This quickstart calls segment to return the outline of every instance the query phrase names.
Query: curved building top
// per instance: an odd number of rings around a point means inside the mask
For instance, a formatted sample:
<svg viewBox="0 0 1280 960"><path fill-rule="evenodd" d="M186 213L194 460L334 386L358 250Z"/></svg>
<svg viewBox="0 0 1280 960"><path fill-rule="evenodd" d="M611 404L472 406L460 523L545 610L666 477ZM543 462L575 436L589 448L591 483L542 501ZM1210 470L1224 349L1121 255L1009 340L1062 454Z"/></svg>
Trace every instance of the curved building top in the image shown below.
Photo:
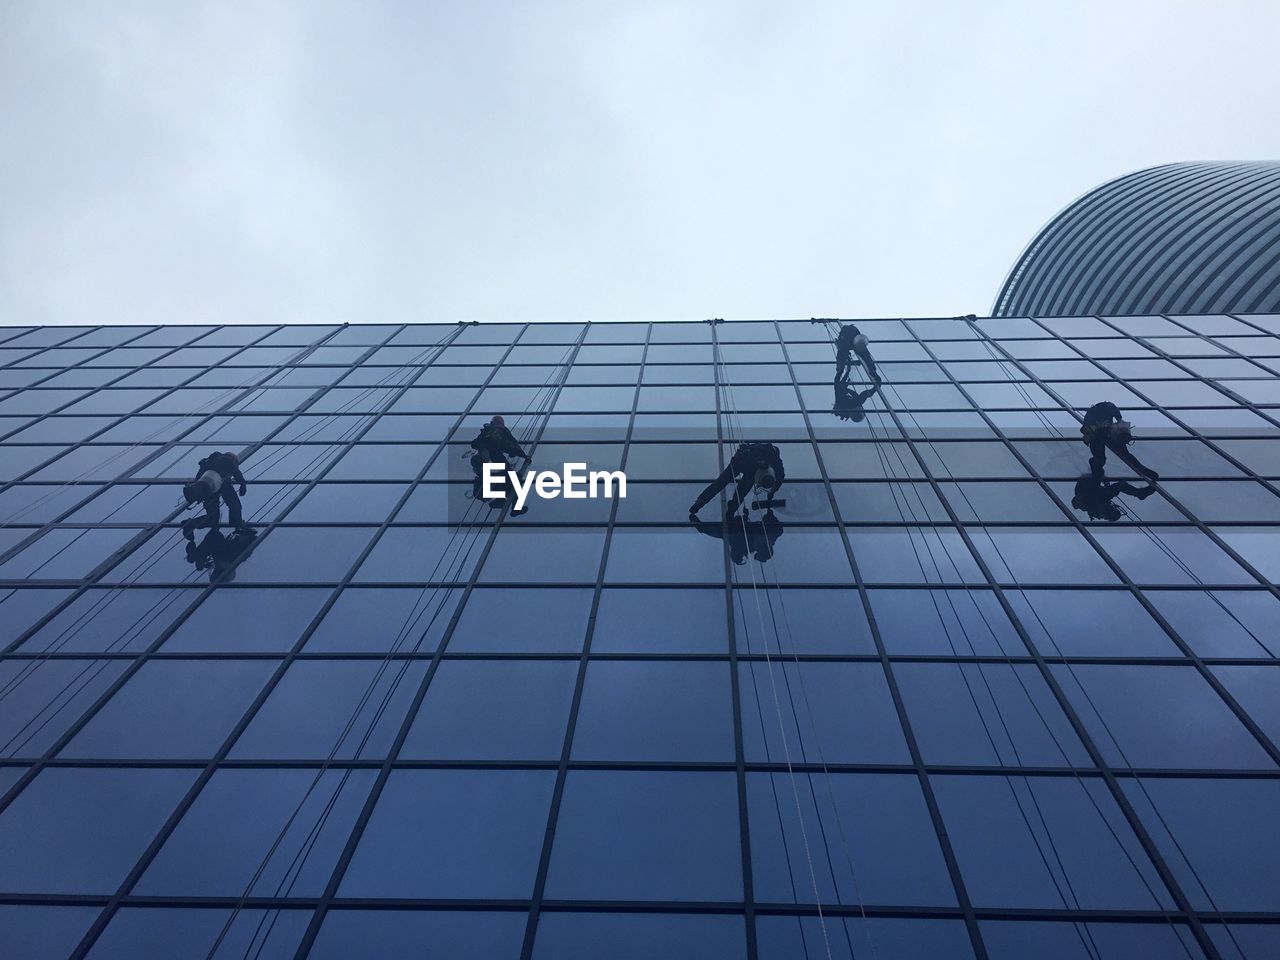
<svg viewBox="0 0 1280 960"><path fill-rule="evenodd" d="M1141 170L1105 183L1076 200L1043 227L1012 267L993 305L992 316L1046 316L1253 313L1280 313L1280 162L1172 163Z"/></svg>

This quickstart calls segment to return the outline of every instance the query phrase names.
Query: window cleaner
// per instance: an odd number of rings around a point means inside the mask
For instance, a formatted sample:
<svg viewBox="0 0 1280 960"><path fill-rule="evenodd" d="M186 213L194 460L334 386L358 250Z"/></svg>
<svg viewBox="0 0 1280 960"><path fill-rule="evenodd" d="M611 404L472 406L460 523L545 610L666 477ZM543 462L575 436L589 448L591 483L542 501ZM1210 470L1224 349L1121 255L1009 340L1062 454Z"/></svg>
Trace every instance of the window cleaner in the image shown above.
<svg viewBox="0 0 1280 960"><path fill-rule="evenodd" d="M1103 480L1108 449L1141 476L1151 481L1159 480L1159 474L1141 463L1127 448L1133 441L1131 424L1124 420L1120 411L1114 403L1104 401L1092 405L1085 414L1080 430L1083 442L1088 446L1092 454L1089 463L1093 478Z"/></svg>
<svg viewBox="0 0 1280 960"><path fill-rule="evenodd" d="M183 536L189 541L194 541L194 530L207 527L218 530L221 503L226 502L229 525L238 530L249 529L243 520L241 503L239 497L246 494L247 484L240 470L238 456L232 452L214 452L199 461L195 479L184 486L183 493L188 506L199 503L203 505L205 516L185 520L182 525ZM238 484L238 492L232 487L233 483Z"/></svg>
<svg viewBox="0 0 1280 960"><path fill-rule="evenodd" d="M754 488L762 489L768 495L768 499L757 500L754 505L758 508L768 506L782 506L786 502L771 499L785 480L785 471L778 446L763 442L743 442L739 446L722 473L708 484L689 509L690 522L698 523L697 512L721 491L737 480L736 490L726 509L726 519L732 518L743 504L744 496Z"/></svg>

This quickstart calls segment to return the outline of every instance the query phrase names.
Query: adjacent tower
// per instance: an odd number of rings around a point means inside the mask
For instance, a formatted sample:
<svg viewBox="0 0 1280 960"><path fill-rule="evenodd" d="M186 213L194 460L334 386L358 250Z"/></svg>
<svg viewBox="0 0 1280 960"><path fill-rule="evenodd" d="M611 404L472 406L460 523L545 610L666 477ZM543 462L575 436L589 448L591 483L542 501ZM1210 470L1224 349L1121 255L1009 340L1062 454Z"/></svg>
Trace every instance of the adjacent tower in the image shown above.
<svg viewBox="0 0 1280 960"><path fill-rule="evenodd" d="M1010 270L992 309L992 316L1059 316L1236 313L1269 313L1280 311L1280 162L1172 163L1141 170L1102 184L1066 207L1038 233Z"/></svg>

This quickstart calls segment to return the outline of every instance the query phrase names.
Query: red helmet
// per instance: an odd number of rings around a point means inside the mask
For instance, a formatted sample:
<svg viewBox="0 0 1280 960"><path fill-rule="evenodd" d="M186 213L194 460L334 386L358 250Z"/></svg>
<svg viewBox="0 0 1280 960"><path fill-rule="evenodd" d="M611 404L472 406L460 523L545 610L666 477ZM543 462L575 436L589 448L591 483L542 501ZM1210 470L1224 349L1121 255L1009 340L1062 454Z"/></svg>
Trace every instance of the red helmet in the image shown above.
<svg viewBox="0 0 1280 960"><path fill-rule="evenodd" d="M501 426L505 425L505 419L500 415L494 415L491 420L491 423L496 425Z"/></svg>

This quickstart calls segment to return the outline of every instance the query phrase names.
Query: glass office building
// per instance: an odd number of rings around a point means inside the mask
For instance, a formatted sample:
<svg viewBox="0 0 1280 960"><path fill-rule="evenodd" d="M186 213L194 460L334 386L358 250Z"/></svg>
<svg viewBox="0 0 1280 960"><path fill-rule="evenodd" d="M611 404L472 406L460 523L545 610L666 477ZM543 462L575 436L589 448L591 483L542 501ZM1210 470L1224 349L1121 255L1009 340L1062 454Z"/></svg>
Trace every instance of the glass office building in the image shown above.
<svg viewBox="0 0 1280 960"><path fill-rule="evenodd" d="M886 382L862 411L833 416L831 328L806 321L618 324L2 328L0 339L0 956L8 958L638 958L1272 958L1280 954L1280 527L1280 317L1201 315L860 321ZM519 518L469 499L468 441L497 412L545 469L573 460L627 471L626 499L538 500ZM179 490L209 450L241 453L257 539L232 572L213 580L186 557ZM1088 455L1078 436L1081 409L1112 399L1141 435L1133 451L1162 474L1157 494L1119 497L1120 521L1091 520L1070 505ZM711 503L691 525L687 506L744 437L777 443L788 475L774 519L727 531Z"/></svg>
<svg viewBox="0 0 1280 960"><path fill-rule="evenodd" d="M1038 233L1011 269L992 309L993 316L1045 316L1246 313L1280 312L1280 162L1182 162L1140 170L1104 183L1070 204Z"/></svg>

